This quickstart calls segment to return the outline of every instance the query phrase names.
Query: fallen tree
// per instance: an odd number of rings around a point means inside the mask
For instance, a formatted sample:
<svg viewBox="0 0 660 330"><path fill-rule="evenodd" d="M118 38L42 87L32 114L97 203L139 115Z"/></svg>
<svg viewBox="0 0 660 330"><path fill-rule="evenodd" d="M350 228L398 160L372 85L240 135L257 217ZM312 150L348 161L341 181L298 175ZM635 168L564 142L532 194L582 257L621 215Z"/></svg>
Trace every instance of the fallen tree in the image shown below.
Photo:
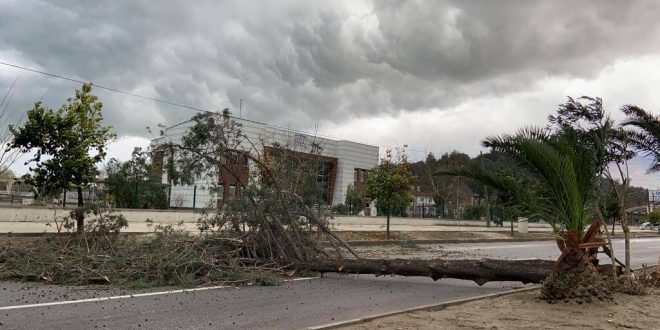
<svg viewBox="0 0 660 330"><path fill-rule="evenodd" d="M434 280L445 278L451 278L467 280L471 280L481 285L491 281L517 281L525 283L541 283L552 273L556 265L556 261L535 259L527 260L501 260L495 259L461 260L433 259L428 260L410 259L348 259L340 262L329 260L315 260L307 264L299 264L295 266L299 269L307 269L323 273L368 274L373 274L377 276L389 275L430 277ZM611 265L604 265L600 267L601 274L611 274Z"/></svg>

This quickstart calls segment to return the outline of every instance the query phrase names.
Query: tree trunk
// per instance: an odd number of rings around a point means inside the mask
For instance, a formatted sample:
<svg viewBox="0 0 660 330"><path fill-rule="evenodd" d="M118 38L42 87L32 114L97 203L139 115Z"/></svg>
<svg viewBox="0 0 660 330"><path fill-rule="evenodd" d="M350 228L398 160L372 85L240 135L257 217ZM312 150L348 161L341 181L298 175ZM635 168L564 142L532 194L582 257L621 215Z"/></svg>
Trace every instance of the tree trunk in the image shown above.
<svg viewBox="0 0 660 330"><path fill-rule="evenodd" d="M624 273L627 275L629 275L631 271L631 261L630 238L630 229L628 225L628 221L625 215L623 215L621 223L624 234L624 240L625 258L624 262L625 266Z"/></svg>
<svg viewBox="0 0 660 330"><path fill-rule="evenodd" d="M486 186L484 186L484 193L485 197L486 209L485 207L486 212L485 216L487 221L487 228L490 228L491 226L490 209L490 205L488 193L488 187Z"/></svg>
<svg viewBox="0 0 660 330"><path fill-rule="evenodd" d="M78 210L76 219L77 223L76 228L78 233L82 233L84 230L84 213L82 210L84 203L82 187L78 186L77 188Z"/></svg>
<svg viewBox="0 0 660 330"><path fill-rule="evenodd" d="M451 278L467 280L471 280L481 285L490 281L517 281L525 283L542 283L549 275L558 270L556 261L548 260L500 260L492 259L470 260L453 260L433 259L429 260L409 259L346 259L341 261L329 260L314 260L293 265L292 268L300 270L305 269L323 273L372 274L377 276L388 275L430 277L435 280L443 278ZM610 276L614 273L620 273L616 267L613 271L612 265L600 265L599 272L604 276Z"/></svg>
<svg viewBox="0 0 660 330"><path fill-rule="evenodd" d="M614 252L612 240L613 232L612 235L609 235L607 225L603 222L604 231L606 235L606 240L611 254L611 258L612 276L615 277L616 275L616 261L614 256ZM614 225L614 221L613 219L613 223ZM613 230L614 232L614 227Z"/></svg>
<svg viewBox="0 0 660 330"><path fill-rule="evenodd" d="M386 217L387 218L386 222L386 236L389 240L390 236L390 216L389 211Z"/></svg>
<svg viewBox="0 0 660 330"><path fill-rule="evenodd" d="M490 281L519 281L525 283L539 283L552 273L556 262L549 260L498 260L492 259L470 260L452 260L434 259L430 260L408 259L348 259L339 262L331 260L319 260L313 261L309 264L300 265L298 269L309 269L323 273L330 272L353 274L364 274L414 276L430 277L436 280L442 278L454 278L474 281L480 285Z"/></svg>

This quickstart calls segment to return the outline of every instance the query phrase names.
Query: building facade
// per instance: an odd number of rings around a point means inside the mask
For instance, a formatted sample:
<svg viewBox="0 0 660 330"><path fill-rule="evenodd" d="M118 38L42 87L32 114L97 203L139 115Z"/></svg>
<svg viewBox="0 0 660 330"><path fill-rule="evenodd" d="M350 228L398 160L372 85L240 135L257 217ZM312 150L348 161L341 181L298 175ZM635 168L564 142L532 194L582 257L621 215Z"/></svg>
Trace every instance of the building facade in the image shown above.
<svg viewBox="0 0 660 330"><path fill-rule="evenodd" d="M250 180L250 174L258 170L251 162L247 154L253 156L257 152L267 158L281 156L284 145L289 157L294 154L296 158L313 157L319 162L315 180L320 190L323 204L332 206L344 203L348 185L352 184L360 189L363 185L368 170L376 166L379 159L379 150L377 146L343 140L337 140L244 119L231 118L236 124L240 124L242 133L247 137L229 158L225 166L230 168L231 174L224 169L220 171L219 178L201 178L192 185L171 185L169 195L170 207L181 208L197 208L208 207L216 203L220 206L224 201L241 196L241 188ZM162 137L152 140L151 144L154 149L161 143L177 143L194 124L192 120L177 125L166 128ZM167 173L163 171L163 183L170 183ZM217 185L217 193L209 193L209 187ZM318 152L313 154L309 153L309 146L314 146Z"/></svg>

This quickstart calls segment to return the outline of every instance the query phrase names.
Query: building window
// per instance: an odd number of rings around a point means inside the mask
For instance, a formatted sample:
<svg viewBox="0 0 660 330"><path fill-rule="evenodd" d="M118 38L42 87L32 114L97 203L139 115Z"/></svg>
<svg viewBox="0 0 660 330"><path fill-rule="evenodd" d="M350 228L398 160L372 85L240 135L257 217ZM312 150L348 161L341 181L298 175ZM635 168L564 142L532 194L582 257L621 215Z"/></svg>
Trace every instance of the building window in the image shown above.
<svg viewBox="0 0 660 330"><path fill-rule="evenodd" d="M323 162L317 166L316 172L316 180L318 192L318 197L328 205L330 201L330 197L328 193L330 186L330 178L333 171L333 164L328 162Z"/></svg>
<svg viewBox="0 0 660 330"><path fill-rule="evenodd" d="M236 184L230 184L229 187L228 196L229 194L228 199L233 199L236 195Z"/></svg>
<svg viewBox="0 0 660 330"><path fill-rule="evenodd" d="M358 182L359 176L359 169L354 169L354 182Z"/></svg>
<svg viewBox="0 0 660 330"><path fill-rule="evenodd" d="M224 198L224 186L221 182L218 187L218 191L217 193L218 199L223 200Z"/></svg>

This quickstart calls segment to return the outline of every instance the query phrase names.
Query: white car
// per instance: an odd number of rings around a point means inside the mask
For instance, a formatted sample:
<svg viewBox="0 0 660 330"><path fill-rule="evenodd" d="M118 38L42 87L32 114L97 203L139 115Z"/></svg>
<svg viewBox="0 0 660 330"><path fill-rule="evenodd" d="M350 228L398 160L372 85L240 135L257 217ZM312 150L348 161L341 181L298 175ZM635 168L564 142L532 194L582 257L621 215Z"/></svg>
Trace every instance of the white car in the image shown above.
<svg viewBox="0 0 660 330"><path fill-rule="evenodd" d="M644 230L650 230L654 229L655 225L649 222L645 222L640 225L639 229Z"/></svg>

